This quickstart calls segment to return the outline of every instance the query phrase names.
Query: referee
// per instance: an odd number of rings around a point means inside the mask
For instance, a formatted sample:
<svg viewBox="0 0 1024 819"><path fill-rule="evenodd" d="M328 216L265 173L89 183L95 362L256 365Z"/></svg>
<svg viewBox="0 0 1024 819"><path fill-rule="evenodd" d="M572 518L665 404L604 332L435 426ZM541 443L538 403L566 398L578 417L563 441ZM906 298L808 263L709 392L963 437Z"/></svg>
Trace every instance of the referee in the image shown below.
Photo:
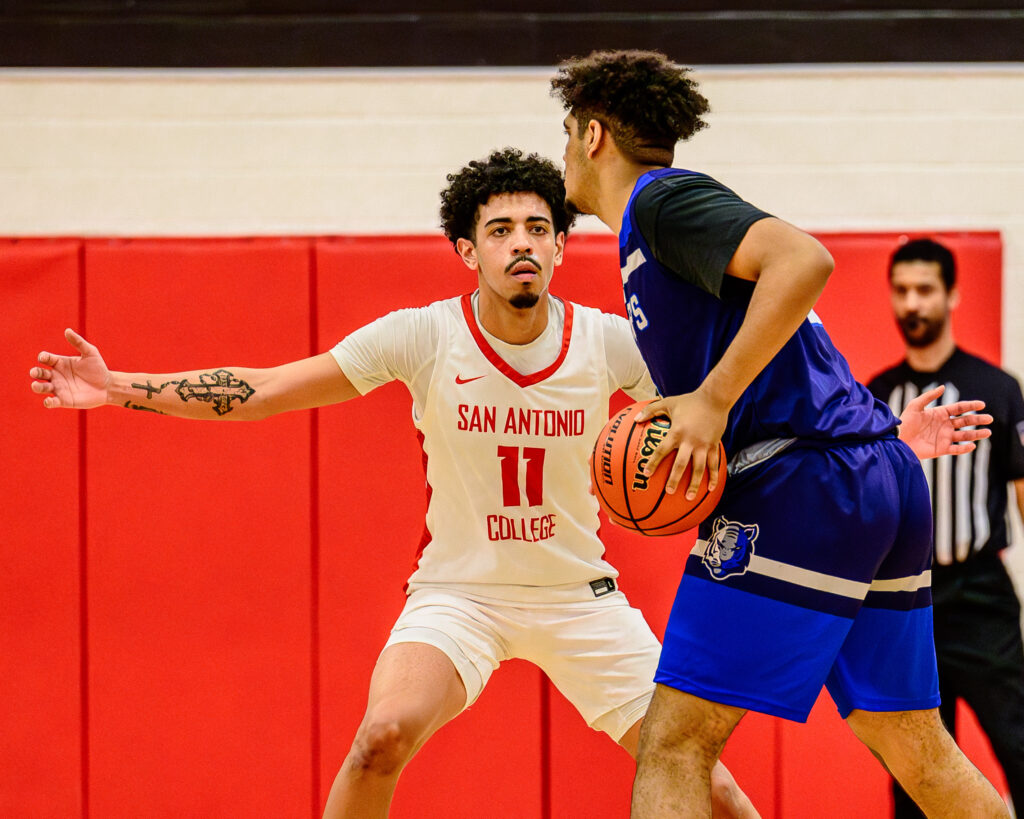
<svg viewBox="0 0 1024 819"><path fill-rule="evenodd" d="M898 415L908 402L931 387L946 385L940 402L951 403L966 397L983 400L993 418L991 438L979 441L975 452L923 462L931 493L934 519L933 590L934 627L943 719L955 737L956 700L962 699L973 709L1004 771L1017 812L1024 810L1024 664L1019 601L999 553L1008 545L1008 484L1012 481L1018 506L1024 515L1024 401L1017 380L999 368L957 347L949 315L959 302L954 256L948 248L928 238L903 243L892 255L889 270L891 304L906 346L906 360L874 377L868 388ZM918 817L922 814L894 780L895 818Z"/></svg>

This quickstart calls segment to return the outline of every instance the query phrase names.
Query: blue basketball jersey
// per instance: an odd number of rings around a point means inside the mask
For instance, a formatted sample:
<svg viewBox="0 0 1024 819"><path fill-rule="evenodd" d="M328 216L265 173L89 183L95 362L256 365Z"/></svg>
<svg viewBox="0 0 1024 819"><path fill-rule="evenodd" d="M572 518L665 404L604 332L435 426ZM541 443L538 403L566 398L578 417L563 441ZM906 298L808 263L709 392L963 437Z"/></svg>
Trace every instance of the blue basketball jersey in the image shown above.
<svg viewBox="0 0 1024 819"><path fill-rule="evenodd" d="M733 340L746 314L755 283L725 275L725 269L750 225L769 215L753 207L709 176L667 167L640 176L627 206L620 234L620 262L626 306L641 353L662 396L692 392L697 389ZM853 378L847 362L835 348L817 316L812 312L794 335L752 383L732 409L723 442L730 455L750 445L772 439L804 439L821 441L870 439L892 432L898 423L889 408Z"/></svg>

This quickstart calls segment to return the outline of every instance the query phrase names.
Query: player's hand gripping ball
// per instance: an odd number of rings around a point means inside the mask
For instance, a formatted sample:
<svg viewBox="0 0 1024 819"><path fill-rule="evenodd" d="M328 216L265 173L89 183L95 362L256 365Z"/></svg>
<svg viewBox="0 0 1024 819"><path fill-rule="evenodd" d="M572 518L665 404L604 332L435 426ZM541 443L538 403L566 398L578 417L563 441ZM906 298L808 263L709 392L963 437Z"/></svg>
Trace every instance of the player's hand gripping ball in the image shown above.
<svg viewBox="0 0 1024 819"><path fill-rule="evenodd" d="M726 480L726 461L724 449L720 443L719 483L713 492L708 492L709 470L705 470L695 498L690 500L684 496L692 471L692 463L688 465L675 493L667 495L665 488L674 460L672 455L665 457L650 477L644 476L641 470L670 427L669 418L657 417L641 423L635 418L650 400L631 404L613 415L598 436L591 459L591 480L599 504L613 523L649 535L667 535L679 533L695 527L712 513L722 494Z"/></svg>

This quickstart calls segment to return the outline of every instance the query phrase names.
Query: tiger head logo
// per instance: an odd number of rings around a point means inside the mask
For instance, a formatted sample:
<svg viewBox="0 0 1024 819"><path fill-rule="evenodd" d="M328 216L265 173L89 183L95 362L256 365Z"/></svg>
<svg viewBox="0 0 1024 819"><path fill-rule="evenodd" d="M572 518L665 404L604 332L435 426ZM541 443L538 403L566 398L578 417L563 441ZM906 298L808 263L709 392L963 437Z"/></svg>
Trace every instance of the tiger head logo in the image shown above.
<svg viewBox="0 0 1024 819"><path fill-rule="evenodd" d="M701 561L715 579L722 579L726 577L745 573L753 553L759 529L756 524L748 525L727 520L723 517L719 517L714 522L711 536L707 542Z"/></svg>

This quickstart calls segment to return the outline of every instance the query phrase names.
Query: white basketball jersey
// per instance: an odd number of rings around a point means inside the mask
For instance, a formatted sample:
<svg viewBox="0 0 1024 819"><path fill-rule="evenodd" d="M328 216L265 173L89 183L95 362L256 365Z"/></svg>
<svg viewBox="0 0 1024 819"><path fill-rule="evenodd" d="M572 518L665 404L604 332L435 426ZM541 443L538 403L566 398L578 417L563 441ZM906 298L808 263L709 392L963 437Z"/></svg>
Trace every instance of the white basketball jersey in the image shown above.
<svg viewBox="0 0 1024 819"><path fill-rule="evenodd" d="M478 592L508 599L532 599L531 588L578 584L618 574L603 558L604 548L597 534L599 524L597 500L589 493L588 457L608 414L611 371L607 350L626 351L627 360L638 362L643 377L636 389L653 390L623 319L614 316L613 332L608 331L610 317L597 310L565 302L560 351L553 363L536 373L519 373L494 349L473 314L471 295L392 315L410 328L437 330L429 386L414 388L414 423L420 431L424 450L428 500L424 533L408 587L470 585ZM334 349L340 365L361 392L394 377L394 368L372 380L365 375L380 364L363 363L358 332ZM365 344L365 349L376 350L380 345Z"/></svg>
<svg viewBox="0 0 1024 819"><path fill-rule="evenodd" d="M453 582L537 586L579 583L618 573L602 558L604 548L597 534L597 501L589 493L588 456L608 414L607 362L598 311L566 303L561 352L553 364L538 373L520 374L504 361L485 338L474 317L469 295L446 303L434 369L422 417L416 422L423 435L429 498L425 532L418 563L409 585Z"/></svg>

